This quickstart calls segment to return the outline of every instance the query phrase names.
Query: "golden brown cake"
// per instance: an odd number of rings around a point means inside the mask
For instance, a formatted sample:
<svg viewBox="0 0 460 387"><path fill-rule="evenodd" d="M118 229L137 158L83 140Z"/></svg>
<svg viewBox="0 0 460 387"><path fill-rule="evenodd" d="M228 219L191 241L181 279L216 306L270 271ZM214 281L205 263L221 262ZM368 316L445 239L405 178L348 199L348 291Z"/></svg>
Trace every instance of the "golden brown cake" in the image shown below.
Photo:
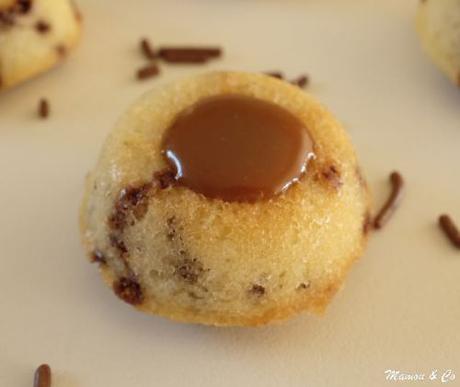
<svg viewBox="0 0 460 387"><path fill-rule="evenodd" d="M0 90L11 87L49 69L62 61L76 44L80 35L81 14L70 0L0 0Z"/></svg>
<svg viewBox="0 0 460 387"><path fill-rule="evenodd" d="M120 298L145 312L164 316L178 321L218 325L255 326L284 319L305 310L321 314L341 286L352 263L362 254L369 228L369 193L347 134L331 114L312 97L295 86L266 75L234 72L215 72L182 80L150 92L137 101L120 120L106 141L96 166L88 176L80 217L83 242L90 259L98 262L104 280Z"/></svg>

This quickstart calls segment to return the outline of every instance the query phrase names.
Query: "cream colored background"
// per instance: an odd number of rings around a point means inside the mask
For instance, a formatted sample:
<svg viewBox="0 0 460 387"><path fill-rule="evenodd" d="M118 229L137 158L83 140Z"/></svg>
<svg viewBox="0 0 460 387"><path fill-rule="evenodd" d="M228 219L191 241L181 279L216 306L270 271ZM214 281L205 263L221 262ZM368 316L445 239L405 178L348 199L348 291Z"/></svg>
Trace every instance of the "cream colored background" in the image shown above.
<svg viewBox="0 0 460 387"><path fill-rule="evenodd" d="M451 212L460 223L459 147L460 143L460 91L449 84L422 53L412 25L416 0L194 1L113 1L79 0L84 15L85 35L80 47L67 64L36 80L0 96L0 387L28 387L36 365L48 361L56 372L55 387L252 386L385 386L384 371L389 368L413 372L452 368L458 374L454 385L460 385L460 254L447 243L436 227L436 218L441 211ZM354 268L343 291L337 296L324 318L302 316L281 326L257 329L217 329L176 324L160 318L145 316L118 301L98 278L96 267L86 263L79 243L77 213L85 173L94 163L101 143L121 112L142 92L183 75L202 72L209 69L284 70L291 78L307 71L314 81L310 90L333 110L349 129L379 205L388 193L387 175L393 168L402 171L409 185L403 205L387 228L374 236L364 257ZM224 45L225 57L206 66L163 66L161 78L140 83L133 80L134 70L144 63L136 48L140 36L149 36L155 44L213 43ZM41 96L49 97L53 115L45 122L34 116L36 103Z"/></svg>

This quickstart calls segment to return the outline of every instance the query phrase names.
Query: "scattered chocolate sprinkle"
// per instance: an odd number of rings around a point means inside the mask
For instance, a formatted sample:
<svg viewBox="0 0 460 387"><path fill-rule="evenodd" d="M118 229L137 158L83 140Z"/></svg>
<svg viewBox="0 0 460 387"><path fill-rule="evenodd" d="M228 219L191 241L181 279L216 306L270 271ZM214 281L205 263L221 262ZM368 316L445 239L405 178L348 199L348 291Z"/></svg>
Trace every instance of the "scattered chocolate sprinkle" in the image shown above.
<svg viewBox="0 0 460 387"><path fill-rule="evenodd" d="M264 295L266 291L265 287L261 285L257 284L253 284L249 291L252 294L258 296L256 297L260 297Z"/></svg>
<svg viewBox="0 0 460 387"><path fill-rule="evenodd" d="M105 255L99 250L94 250L91 256L91 261L95 263L104 264L106 264L107 263Z"/></svg>
<svg viewBox="0 0 460 387"><path fill-rule="evenodd" d="M403 178L400 173L395 171L391 173L390 177L390 181L392 185L392 190L390 196L375 218L373 226L377 229L381 229L387 222L394 212L398 206L402 197L403 192L404 182Z"/></svg>
<svg viewBox="0 0 460 387"><path fill-rule="evenodd" d="M56 46L55 45L55 49L57 53L61 58L65 57L67 53L67 49L65 45L61 44L60 44Z"/></svg>
<svg viewBox="0 0 460 387"><path fill-rule="evenodd" d="M140 42L140 46L141 50L145 57L149 60L155 59L157 56L150 42L147 38L143 38Z"/></svg>
<svg viewBox="0 0 460 387"><path fill-rule="evenodd" d="M36 370L34 376L34 382L33 386L36 387L51 387L51 370L49 365L47 364L41 364Z"/></svg>
<svg viewBox="0 0 460 387"><path fill-rule="evenodd" d="M203 63L207 61L212 58L220 57L222 53L221 48L215 47L164 47L159 49L158 54L161 58L167 62L174 63Z"/></svg>
<svg viewBox="0 0 460 387"><path fill-rule="evenodd" d="M274 72L266 72L265 74L272 77L280 79L284 79L283 73L281 72L276 71Z"/></svg>
<svg viewBox="0 0 460 387"><path fill-rule="evenodd" d="M291 82L291 83L300 87L301 88L303 88L308 85L309 81L309 79L307 75L302 75L292 81Z"/></svg>
<svg viewBox="0 0 460 387"><path fill-rule="evenodd" d="M122 277L113 283L113 289L116 295L124 301L130 304L134 305L138 305L142 303L144 298L142 290L140 285L136 280L125 277Z"/></svg>
<svg viewBox="0 0 460 387"><path fill-rule="evenodd" d="M150 64L146 66L141 68L137 71L137 79L140 80L144 80L158 75L159 73L159 67L155 64Z"/></svg>
<svg viewBox="0 0 460 387"><path fill-rule="evenodd" d="M39 33L44 34L45 34L50 31L50 24L44 21L40 20L35 24L35 28Z"/></svg>
<svg viewBox="0 0 460 387"><path fill-rule="evenodd" d="M191 259L192 258L185 258L180 261L178 265L176 265L175 274L184 281L189 284L195 284L198 280L198 279L204 271L203 266L200 261L195 258Z"/></svg>
<svg viewBox="0 0 460 387"><path fill-rule="evenodd" d="M444 233L454 246L460 249L460 232L459 230L450 216L446 214L444 214L439 217L439 225L442 230Z"/></svg>
<svg viewBox="0 0 460 387"><path fill-rule="evenodd" d="M324 178L336 189L339 189L343 184L340 174L338 170L334 165L331 165L321 173Z"/></svg>
<svg viewBox="0 0 460 387"><path fill-rule="evenodd" d="M50 109L48 100L44 98L42 98L39 100L38 109L38 114L40 118L45 119L49 116L50 112Z"/></svg>
<svg viewBox="0 0 460 387"><path fill-rule="evenodd" d="M155 181L160 189L165 189L175 184L176 182L175 174L172 170L168 169L166 169L159 171L155 172L153 176Z"/></svg>

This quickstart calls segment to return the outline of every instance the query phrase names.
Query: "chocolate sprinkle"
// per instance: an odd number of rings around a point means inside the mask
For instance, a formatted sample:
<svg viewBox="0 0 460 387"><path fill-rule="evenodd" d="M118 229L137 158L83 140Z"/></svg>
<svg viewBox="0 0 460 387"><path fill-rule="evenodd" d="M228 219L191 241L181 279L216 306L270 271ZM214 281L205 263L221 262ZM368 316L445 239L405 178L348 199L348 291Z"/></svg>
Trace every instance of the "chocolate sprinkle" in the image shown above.
<svg viewBox="0 0 460 387"><path fill-rule="evenodd" d="M51 387L51 370L49 365L47 364L43 364L39 366L35 372L34 378L34 382L33 386L36 387Z"/></svg>
<svg viewBox="0 0 460 387"><path fill-rule="evenodd" d="M221 48L215 47L164 47L159 49L158 53L159 57L167 62L174 63L203 63L208 61L209 59L219 57L221 56L222 52Z"/></svg>
<svg viewBox="0 0 460 387"><path fill-rule="evenodd" d="M278 79L284 79L283 73L281 72L276 71L272 72L267 72L264 74Z"/></svg>
<svg viewBox="0 0 460 387"><path fill-rule="evenodd" d="M375 218L373 224L375 229L381 229L385 225L392 215L398 206L401 200L403 192L404 184L403 178L400 173L395 171L391 173L390 177L390 181L392 185L392 190L390 196Z"/></svg>
<svg viewBox="0 0 460 387"><path fill-rule="evenodd" d="M116 295L124 301L130 304L134 305L138 305L142 303L144 299L143 293L140 284L136 281L132 279L126 277L122 277L116 281L113 285L113 289Z"/></svg>
<svg viewBox="0 0 460 387"><path fill-rule="evenodd" d="M141 50L145 57L149 60L155 59L157 56L151 44L147 38L143 38L140 42L140 46Z"/></svg>
<svg viewBox="0 0 460 387"><path fill-rule="evenodd" d="M307 75L302 75L297 78L294 80L290 82L295 85L296 85L301 88L303 88L308 85L309 81L309 79Z"/></svg>
<svg viewBox="0 0 460 387"><path fill-rule="evenodd" d="M439 217L439 225L442 230L446 236L450 241L456 248L460 249L460 232L459 230L450 216L446 214L444 214Z"/></svg>
<svg viewBox="0 0 460 387"><path fill-rule="evenodd" d="M49 116L50 112L49 102L45 98L41 98L38 105L38 114L40 118L45 119Z"/></svg>
<svg viewBox="0 0 460 387"><path fill-rule="evenodd" d="M155 64L149 64L149 65L142 68L137 71L137 79L140 80L144 80L158 75L159 73L159 69L157 65Z"/></svg>
<svg viewBox="0 0 460 387"><path fill-rule="evenodd" d="M39 33L44 34L45 34L49 32L51 28L49 24L47 22L40 20L35 24L35 28Z"/></svg>

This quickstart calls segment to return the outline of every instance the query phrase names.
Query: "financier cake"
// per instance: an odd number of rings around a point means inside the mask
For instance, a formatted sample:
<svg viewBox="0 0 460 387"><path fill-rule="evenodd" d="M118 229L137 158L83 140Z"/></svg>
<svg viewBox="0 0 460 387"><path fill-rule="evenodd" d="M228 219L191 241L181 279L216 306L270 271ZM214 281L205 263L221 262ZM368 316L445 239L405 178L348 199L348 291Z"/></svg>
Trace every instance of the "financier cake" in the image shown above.
<svg viewBox="0 0 460 387"><path fill-rule="evenodd" d="M362 254L369 228L369 194L352 146L345 131L332 115L313 98L295 86L266 75L234 72L215 72L182 80L150 92L135 103L121 119L106 141L96 166L88 177L81 212L82 239L90 259L98 263L103 278L118 297L142 311L167 317L179 321L223 326L227 325L256 326L284 319L305 310L321 314L341 285L352 263Z"/></svg>
<svg viewBox="0 0 460 387"><path fill-rule="evenodd" d="M419 3L417 19L417 28L425 49L439 68L460 88L460 0L424 0Z"/></svg>
<svg viewBox="0 0 460 387"><path fill-rule="evenodd" d="M0 0L0 90L11 87L49 69L59 63L77 43L80 33L81 16L74 4L69 0Z"/></svg>

